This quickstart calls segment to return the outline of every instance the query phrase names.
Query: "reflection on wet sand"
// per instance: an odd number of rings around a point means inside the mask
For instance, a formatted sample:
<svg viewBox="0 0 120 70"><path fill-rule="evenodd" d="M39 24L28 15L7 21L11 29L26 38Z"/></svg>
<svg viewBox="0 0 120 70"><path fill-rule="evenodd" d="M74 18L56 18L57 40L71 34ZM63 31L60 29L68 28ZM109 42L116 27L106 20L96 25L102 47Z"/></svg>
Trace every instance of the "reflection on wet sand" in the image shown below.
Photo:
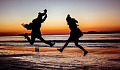
<svg viewBox="0 0 120 70"><path fill-rule="evenodd" d="M35 52L39 52L39 47L35 47Z"/></svg>
<svg viewBox="0 0 120 70"><path fill-rule="evenodd" d="M16 47L18 46L12 47L6 46L1 46L0 49L0 69L19 69L17 70L24 69L30 69L34 70L38 69L51 69L49 70L58 69L69 69L73 70L80 69L95 69L102 70L100 69L109 70L113 70L120 69L120 48L105 48L85 47L85 48L89 53L85 56L83 56L83 52L78 48L66 48L63 53L58 52L56 47L24 47Z"/></svg>

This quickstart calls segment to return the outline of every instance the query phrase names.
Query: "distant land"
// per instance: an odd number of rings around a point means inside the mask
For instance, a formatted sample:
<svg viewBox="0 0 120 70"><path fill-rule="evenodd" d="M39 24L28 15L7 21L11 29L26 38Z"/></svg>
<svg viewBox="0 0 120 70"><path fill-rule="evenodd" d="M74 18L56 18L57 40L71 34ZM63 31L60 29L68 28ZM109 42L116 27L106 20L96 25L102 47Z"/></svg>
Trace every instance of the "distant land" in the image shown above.
<svg viewBox="0 0 120 70"><path fill-rule="evenodd" d="M116 33L120 33L120 32L101 32L93 31L89 31L87 32L82 32L85 34L105 34Z"/></svg>
<svg viewBox="0 0 120 70"><path fill-rule="evenodd" d="M116 33L120 33L120 32L99 32L93 31L89 31L87 32L82 32L85 34L107 34ZM45 35L57 35L55 34L42 34ZM25 34L19 34L19 36L23 36ZM69 34L65 34L63 35L68 35ZM30 35L30 34L31 33L27 34ZM59 33L58 35L60 35ZM60 34L62 35L64 34Z"/></svg>
<svg viewBox="0 0 120 70"><path fill-rule="evenodd" d="M112 33L120 33L120 32L97 32L97 31L88 31L88 32L83 32L84 34L112 34ZM2 34L0 33L0 36L23 36L24 34L11 34L11 35L8 34ZM43 34L43 35L56 35L56 34ZM64 34L64 35L68 35L68 34ZM30 35L30 33L27 34ZM59 35L60 35L60 34ZM63 35L63 34L62 34Z"/></svg>

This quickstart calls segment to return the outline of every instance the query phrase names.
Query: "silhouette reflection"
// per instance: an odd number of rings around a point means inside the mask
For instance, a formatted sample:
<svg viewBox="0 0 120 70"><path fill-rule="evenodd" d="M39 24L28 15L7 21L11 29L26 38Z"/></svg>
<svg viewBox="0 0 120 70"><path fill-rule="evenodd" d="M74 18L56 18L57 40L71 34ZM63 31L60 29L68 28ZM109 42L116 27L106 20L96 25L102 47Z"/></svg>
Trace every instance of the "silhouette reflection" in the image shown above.
<svg viewBox="0 0 120 70"><path fill-rule="evenodd" d="M35 52L39 52L39 47L35 47Z"/></svg>

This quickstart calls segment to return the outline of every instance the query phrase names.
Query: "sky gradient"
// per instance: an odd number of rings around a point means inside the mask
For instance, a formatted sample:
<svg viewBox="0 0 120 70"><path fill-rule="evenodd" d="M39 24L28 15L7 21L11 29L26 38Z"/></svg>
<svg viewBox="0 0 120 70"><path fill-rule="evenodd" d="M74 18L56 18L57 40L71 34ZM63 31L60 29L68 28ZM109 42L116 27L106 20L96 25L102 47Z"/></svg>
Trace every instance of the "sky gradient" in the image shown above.
<svg viewBox="0 0 120 70"><path fill-rule="evenodd" d="M21 24L24 23L29 23L38 16L38 12L43 12L44 8L48 10L47 15L48 13L48 16L46 20L42 25L41 30L42 34L69 34L69 28L67 24L66 19L67 14L69 14L78 21L79 27L83 32L92 31L106 31L113 32L120 31L120 0L0 0L0 35L5 34L17 34L21 33L30 32L30 29L29 31L22 27Z"/></svg>

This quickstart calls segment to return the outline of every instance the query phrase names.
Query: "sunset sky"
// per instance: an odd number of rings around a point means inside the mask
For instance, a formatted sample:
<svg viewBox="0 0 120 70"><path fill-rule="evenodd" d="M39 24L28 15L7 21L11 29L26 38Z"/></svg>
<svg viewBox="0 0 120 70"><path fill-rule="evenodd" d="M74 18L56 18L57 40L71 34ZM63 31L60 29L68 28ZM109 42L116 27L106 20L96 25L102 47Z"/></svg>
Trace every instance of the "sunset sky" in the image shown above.
<svg viewBox="0 0 120 70"><path fill-rule="evenodd" d="M30 22L37 17L38 13L39 12L43 12L44 8L48 10L47 14L48 16L45 22L43 23L42 24L41 30L42 34L69 34L69 28L67 24L66 19L67 14L69 14L78 21L79 27L83 32L92 31L110 31L108 32L120 31L120 0L0 0L0 35L5 34L19 34L21 33L30 32L21 26L22 23L28 23Z"/></svg>

